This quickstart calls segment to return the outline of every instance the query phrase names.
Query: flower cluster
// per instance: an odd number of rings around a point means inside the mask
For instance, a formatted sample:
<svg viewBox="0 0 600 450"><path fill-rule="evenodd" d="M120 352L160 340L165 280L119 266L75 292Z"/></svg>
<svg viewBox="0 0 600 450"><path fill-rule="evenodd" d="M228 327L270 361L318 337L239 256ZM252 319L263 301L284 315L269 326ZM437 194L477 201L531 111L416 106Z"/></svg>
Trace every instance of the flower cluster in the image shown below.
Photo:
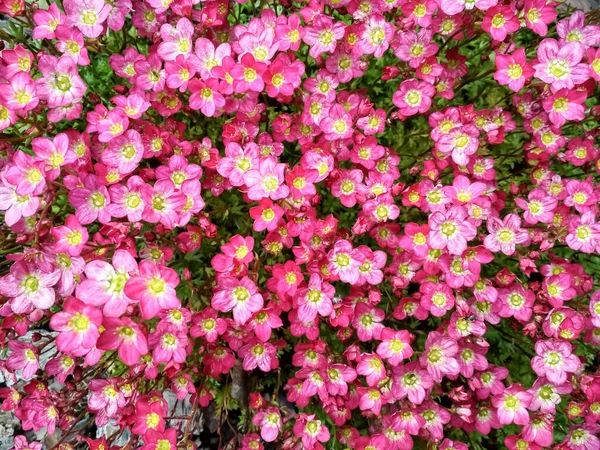
<svg viewBox="0 0 600 450"><path fill-rule="evenodd" d="M42 449L34 433L59 436L52 450L138 448L145 450L192 449L209 445L200 431L214 415L219 449L337 449L380 450L482 448L592 450L600 448L600 290L595 290L600 249L600 150L595 147L600 119L600 12L585 14L547 0L275 0L65 0L42 6L22 0L0 0L0 12L10 16L9 27L1 29L0 78L0 370L7 384L0 389L1 409L14 413L24 433L15 437L14 450Z"/></svg>

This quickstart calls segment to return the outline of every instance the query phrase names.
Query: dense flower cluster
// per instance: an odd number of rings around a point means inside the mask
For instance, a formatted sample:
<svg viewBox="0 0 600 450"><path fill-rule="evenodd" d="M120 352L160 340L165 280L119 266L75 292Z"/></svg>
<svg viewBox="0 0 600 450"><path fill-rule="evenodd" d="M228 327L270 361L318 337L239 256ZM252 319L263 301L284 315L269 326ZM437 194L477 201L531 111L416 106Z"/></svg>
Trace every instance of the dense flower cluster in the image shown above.
<svg viewBox="0 0 600 450"><path fill-rule="evenodd" d="M11 16L8 28L0 30L0 209L4 221L0 231L0 369L7 384L0 389L3 410L15 413L23 432L14 439L14 450L41 449L30 431L58 435L52 450L68 450L83 443L92 450L115 447L167 450L196 448L198 416L215 415L219 448L312 450L325 448L371 450L498 448L592 450L600 448L600 291L594 291L600 245L597 130L600 63L600 14L576 12L547 0L310 0L305 2L237 0L63 0L43 9L34 2L0 0L0 12ZM192 411L176 416L178 402Z"/></svg>

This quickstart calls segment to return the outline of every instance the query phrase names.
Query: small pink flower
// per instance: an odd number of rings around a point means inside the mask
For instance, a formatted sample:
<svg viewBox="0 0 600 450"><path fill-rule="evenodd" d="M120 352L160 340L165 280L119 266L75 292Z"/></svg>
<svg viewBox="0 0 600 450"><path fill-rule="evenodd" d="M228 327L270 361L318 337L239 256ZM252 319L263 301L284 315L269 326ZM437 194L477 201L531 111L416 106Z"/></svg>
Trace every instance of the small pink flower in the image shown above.
<svg viewBox="0 0 600 450"><path fill-rule="evenodd" d="M414 80L407 80L402 82L398 89L394 94L392 100L395 106L399 108L399 113L403 116L409 116L417 114L422 114L428 111L431 106L431 100L435 93L435 89L433 85L425 81L420 81Z"/></svg>
<svg viewBox="0 0 600 450"><path fill-rule="evenodd" d="M570 90L565 88L559 90L544 100L542 104L549 117L553 124L559 127L563 125L567 120L580 121L585 118L585 101L587 96L585 91L575 90Z"/></svg>
<svg viewBox="0 0 600 450"><path fill-rule="evenodd" d="M514 384L508 388L502 393L496 396L492 397L492 404L497 410L497 414L499 422L504 425L514 423L518 425L524 425L528 424L530 420L529 413L527 409L531 403L532 398L532 394L523 390L522 386L518 384Z"/></svg>
<svg viewBox="0 0 600 450"><path fill-rule="evenodd" d="M276 356L276 347L268 342L264 343L254 340L243 346L239 349L238 353L241 358L243 358L243 367L245 371L250 371L258 367L262 372L268 372L278 367L279 362Z"/></svg>
<svg viewBox="0 0 600 450"><path fill-rule="evenodd" d="M439 249L447 248L450 253L454 255L461 255L467 247L467 242L475 238L477 232L476 227L467 219L467 212L465 208L461 206L453 206L445 212L439 211L434 212L429 218L429 240L431 247Z"/></svg>
<svg viewBox="0 0 600 450"><path fill-rule="evenodd" d="M531 362L531 366L538 376L544 376L552 383L556 385L562 385L567 379L567 374L575 372L579 369L581 363L578 357L572 353L572 347L569 342L559 341L538 341L535 346L537 356L533 357Z"/></svg>
<svg viewBox="0 0 600 450"><path fill-rule="evenodd" d="M139 265L139 276L133 276L126 283L124 289L125 294L133 300L139 300L142 316L145 320L153 318L157 316L161 310L167 310L180 307L180 302L176 295L175 289L179 283L179 277L173 269L155 264L149 261L142 261Z"/></svg>
<svg viewBox="0 0 600 450"><path fill-rule="evenodd" d="M78 256L81 252L88 240L89 236L87 229L81 225L75 216L71 215L65 219L65 225L51 228L52 235L55 240L54 248L57 253L67 253L71 256Z"/></svg>
<svg viewBox="0 0 600 450"><path fill-rule="evenodd" d="M527 59L525 53L525 48L521 47L513 51L512 55L496 54L496 64L497 70L494 75L494 79L501 85L507 85L512 91L517 92L521 90L525 84L533 75L534 71L530 64L527 63ZM539 0L543 2L545 0Z"/></svg>
<svg viewBox="0 0 600 450"><path fill-rule="evenodd" d="M147 340L144 327L136 323L126 316L120 319L104 317L103 324L105 329L100 336L96 345L98 349L105 350L114 350L118 349L119 358L126 364L130 366L137 364L141 356L148 353Z"/></svg>
<svg viewBox="0 0 600 450"><path fill-rule="evenodd" d="M411 336L409 332L405 330L400 330L398 331L387 328L382 330L380 337L382 341L377 348L377 354L382 358L387 359L388 363L395 367L403 361L403 360L411 357L413 353L413 349L410 345L411 340Z"/></svg>
<svg viewBox="0 0 600 450"><path fill-rule="evenodd" d="M38 350L33 344L22 342L15 340L8 341L8 346L12 352L11 352L6 361L7 368L11 370L22 370L23 376L26 380L31 379L35 374L39 366L38 357Z"/></svg>
<svg viewBox="0 0 600 450"><path fill-rule="evenodd" d="M489 9L486 13L481 25L482 29L490 33L493 39L497 41L504 41L509 33L517 31L520 27L520 23L513 10L510 6L496 6Z"/></svg>
<svg viewBox="0 0 600 450"><path fill-rule="evenodd" d="M224 277L219 280L218 290L214 295L211 302L213 307L219 311L226 312L233 311L234 320L241 325L245 324L250 318L252 314L263 309L264 301L256 286L248 277L244 277L240 280L232 277Z"/></svg>
<svg viewBox="0 0 600 450"><path fill-rule="evenodd" d="M88 306L79 300L73 297L69 297L64 303L63 310L54 314L50 321L51 328L59 333L56 339L56 345L59 350L67 355L78 356L82 356L89 352L95 346L100 335L99 330L102 324L102 313L97 309L91 306Z"/></svg>
<svg viewBox="0 0 600 450"><path fill-rule="evenodd" d="M459 352L459 348L456 342L452 339L445 337L438 332L430 332L425 344L425 352L420 356L419 361L426 369L428 373L432 376L435 381L440 382L444 376L455 376L461 371L456 358Z"/></svg>
<svg viewBox="0 0 600 450"><path fill-rule="evenodd" d="M509 214L502 220L498 218L490 217L487 222L487 229L490 234L484 238L484 243L486 248L494 252L500 251L507 255L511 255L515 252L517 244L527 246L530 241L529 233L525 230L521 229L521 220L519 216L515 214Z"/></svg>
<svg viewBox="0 0 600 450"><path fill-rule="evenodd" d="M268 157L260 161L258 167L250 170L244 174L244 181L248 188L248 197L252 200L258 201L268 197L273 200L278 200L289 196L289 189L284 183L284 178L285 164L278 163L276 159L272 157Z"/></svg>
<svg viewBox="0 0 600 450"><path fill-rule="evenodd" d="M570 42L560 45L556 40L547 38L540 43L537 53L537 63L533 64L535 71L535 76L546 83L550 84L553 90L557 90L565 88L572 89L577 85L586 81L589 77L588 69L586 64L581 63L584 52L584 48L582 44L578 42Z"/></svg>
<svg viewBox="0 0 600 450"><path fill-rule="evenodd" d="M274 407L270 407L255 414L252 420L254 425L260 428L260 436L267 442L271 442L275 441L282 430L282 420L278 409Z"/></svg>

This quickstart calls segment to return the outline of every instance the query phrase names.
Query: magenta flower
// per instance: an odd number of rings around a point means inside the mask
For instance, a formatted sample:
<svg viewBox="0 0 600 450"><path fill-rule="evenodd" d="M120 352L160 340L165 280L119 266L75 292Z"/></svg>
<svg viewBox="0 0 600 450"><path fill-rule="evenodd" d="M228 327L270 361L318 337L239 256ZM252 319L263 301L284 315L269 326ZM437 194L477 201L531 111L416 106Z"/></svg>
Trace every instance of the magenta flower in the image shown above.
<svg viewBox="0 0 600 450"><path fill-rule="evenodd" d="M461 371L456 358L459 352L459 348L456 341L443 336L437 332L431 332L429 335L425 344L425 352L420 356L419 361L425 368L435 381L440 382L444 376L455 376Z"/></svg>
<svg viewBox="0 0 600 450"><path fill-rule="evenodd" d="M28 73L22 72L17 72L10 80L10 82L0 85L0 99L2 99L6 107L11 110L16 110L25 112L33 109L38 105L39 101L36 91L36 86L34 81Z"/></svg>
<svg viewBox="0 0 600 450"><path fill-rule="evenodd" d="M62 311L53 315L50 321L51 328L59 332L56 341L56 345L59 350L65 354L78 357L87 354L91 349L95 347L100 334L99 330L102 324L102 314L98 309L87 305L81 301L73 297L69 297L65 302Z"/></svg>
<svg viewBox="0 0 600 450"><path fill-rule="evenodd" d="M34 376L39 366L38 357L38 349L32 344L14 340L8 341L8 346L12 352L11 352L6 361L7 368L13 370L21 370L23 375L24 379L29 380Z"/></svg>
<svg viewBox="0 0 600 450"><path fill-rule="evenodd" d="M38 68L44 77L36 79L37 94L41 100L47 102L48 106L53 108L58 107L65 107L75 103L79 102L86 92L87 87L78 74L77 64L70 56L62 56L59 58L49 55L42 55L39 61Z"/></svg>
<svg viewBox="0 0 600 450"><path fill-rule="evenodd" d="M435 89L433 85L425 81L412 80L402 81L398 89L394 94L392 100L395 106L399 107L399 113L403 116L409 116L417 114L421 114L427 112L431 106L431 100L435 93Z"/></svg>
<svg viewBox="0 0 600 450"><path fill-rule="evenodd" d="M138 264L128 251L124 250L117 250L113 256L111 265L105 261L97 260L89 262L85 268L86 279L79 284L76 289L76 294L78 298L83 300L86 304L94 306L103 306L104 315L108 317L119 317L125 313L127 306L134 301L125 293L125 287L130 278L131 274L137 273L138 269Z"/></svg>
<svg viewBox="0 0 600 450"><path fill-rule="evenodd" d="M530 240L529 233L525 230L521 229L521 220L519 216L515 214L509 214L502 220L495 217L490 217L487 222L487 229L490 234L485 237L484 242L485 247L491 251L496 252L500 251L507 255L511 255L515 252L517 244L525 246L529 245Z"/></svg>
<svg viewBox="0 0 600 450"><path fill-rule="evenodd" d="M438 211L434 212L429 218L429 225L430 229L428 238L432 248L441 249L447 248L450 253L454 255L461 255L467 247L467 242L475 238L476 234L476 228L468 219L467 212L465 208L461 206L454 206L449 208L446 212Z"/></svg>
<svg viewBox="0 0 600 450"><path fill-rule="evenodd" d="M120 319L105 317L103 321L103 326L105 329L100 336L96 345L98 349L105 350L118 350L119 357L123 363L131 366L138 363L141 356L148 353L148 348L145 328L141 325L136 323L126 316Z"/></svg>
<svg viewBox="0 0 600 450"><path fill-rule="evenodd" d="M327 442L330 438L330 434L328 428L314 415L300 414L295 423L293 429L294 435L302 439L302 445L307 449L313 449L318 442Z"/></svg>
<svg viewBox="0 0 600 450"><path fill-rule="evenodd" d="M520 27L519 19L518 19L510 6L494 6L487 11L481 25L482 29L489 33L494 41L504 41L509 33L517 31Z"/></svg>
<svg viewBox="0 0 600 450"><path fill-rule="evenodd" d="M441 317L443 316L454 307L455 299L451 288L445 283L424 282L420 287L420 291L423 295L421 298L421 306L432 313L432 315L436 317Z"/></svg>
<svg viewBox="0 0 600 450"><path fill-rule="evenodd" d="M156 363L167 363L172 362L180 364L185 362L187 355L186 348L188 344L188 338L185 330L173 324L166 322L159 322L155 332L151 333L148 337L148 346L153 349L152 355L153 359Z"/></svg>
<svg viewBox="0 0 600 450"><path fill-rule="evenodd" d="M238 352L239 356L243 359L243 367L245 371L250 371L258 367L262 372L268 372L278 367L278 360L276 356L276 347L269 343L263 343L255 341L252 341L241 347Z"/></svg>
<svg viewBox="0 0 600 450"><path fill-rule="evenodd" d="M569 342L559 341L537 341L535 347L537 356L533 357L531 361L532 368L539 377L545 376L552 384L561 385L567 380L567 374L575 372L579 369L581 363L578 357L572 353L572 347Z"/></svg>
<svg viewBox="0 0 600 450"><path fill-rule="evenodd" d="M525 3L524 14L526 26L532 30L537 34L544 37L548 31L548 24L551 24L556 19L557 13L555 7L546 3L545 0L528 0L523 3Z"/></svg>
<svg viewBox="0 0 600 450"><path fill-rule="evenodd" d="M210 117L221 114L220 113L219 109L225 105L225 99L219 91L218 80L215 78L211 78L204 81L194 79L190 81L188 86L190 91L192 94L189 101L190 108L201 111L205 116Z"/></svg>
<svg viewBox="0 0 600 450"><path fill-rule="evenodd" d="M174 270L164 266L155 264L149 261L142 261L139 265L139 274L128 279L125 284L123 291L131 300L139 301L142 316L145 320L153 318L157 316L161 310L168 310L180 307L180 302L176 295L175 289L179 283L179 277Z"/></svg>
<svg viewBox="0 0 600 450"><path fill-rule="evenodd" d="M289 196L289 189L284 183L284 178L285 164L278 163L276 159L272 157L268 157L261 160L258 167L247 171L243 177L245 183L248 187L248 197L252 200L258 201L268 197L273 200L278 200Z"/></svg>
<svg viewBox="0 0 600 450"><path fill-rule="evenodd" d="M260 311L263 307L264 301L256 286L248 277L244 277L240 280L232 277L224 277L220 279L218 288L211 301L212 306L217 310L223 312L227 312L232 311L234 319L238 324L242 325L248 322L253 313Z"/></svg>
<svg viewBox="0 0 600 450"><path fill-rule="evenodd" d="M80 223L84 225L90 224L96 220L102 223L106 223L110 221L110 214L107 207L110 203L110 197L105 186L101 185L96 175L88 174L83 181L83 187L77 187L69 193L69 203L76 208L75 214Z"/></svg>
<svg viewBox="0 0 600 450"><path fill-rule="evenodd" d="M309 53L314 59L326 52L333 53L337 45L337 41L341 40L344 36L345 24L341 22L334 22L328 15L318 14L312 22L312 25L305 28L305 33L302 40L311 47Z"/></svg>
<svg viewBox="0 0 600 450"><path fill-rule="evenodd" d="M86 37L93 38L99 37L103 30L103 22L107 19L112 7L103 0L64 0L63 5L66 15L66 24L70 26L76 26Z"/></svg>
<svg viewBox="0 0 600 450"><path fill-rule="evenodd" d="M507 85L512 91L517 92L521 90L529 79L534 75L534 71L530 64L527 63L527 59L525 53L525 48L521 47L513 51L512 55L497 54L495 62L497 70L494 75L494 79L501 85ZM544 0L539 0L543 2Z"/></svg>
<svg viewBox="0 0 600 450"><path fill-rule="evenodd" d="M252 423L256 426L260 428L260 435L264 441L269 442L275 441L282 430L282 423L281 416L278 409L274 407L270 407L261 412L256 413L252 419Z"/></svg>
<svg viewBox="0 0 600 450"><path fill-rule="evenodd" d="M10 273L2 278L2 283L0 283L0 294L10 298L10 303L12 311L18 314L29 313L35 308L45 310L50 308L55 302L55 292L53 287L58 281L60 274L58 270L49 272L45 272L35 265L24 261L17 261L10 268Z"/></svg>
<svg viewBox="0 0 600 450"><path fill-rule="evenodd" d="M36 25L33 30L33 39L55 39L55 31L58 26L65 21L66 17L60 10L57 4L51 3L47 10L39 9L36 10L33 15L33 20Z"/></svg>
<svg viewBox="0 0 600 450"><path fill-rule="evenodd" d="M166 23L161 26L161 34L162 42L158 45L157 54L165 61L174 61L179 56L188 56L193 51L192 39L194 28L193 24L186 18L182 18L177 21L176 27Z"/></svg>
<svg viewBox="0 0 600 450"><path fill-rule="evenodd" d="M413 349L410 345L412 338L409 332L405 330L396 331L388 328L384 328L381 333L380 337L382 341L378 346L376 352L381 358L385 359L393 366L398 366L403 360L411 357L413 353Z"/></svg>
<svg viewBox="0 0 600 450"><path fill-rule="evenodd" d="M561 45L554 39L545 39L539 44L537 55L537 63L532 64L535 71L535 76L546 83L550 84L554 91L565 88L572 89L577 85L586 81L589 77L587 66L581 62L584 52L583 46L578 42L571 42Z"/></svg>
<svg viewBox="0 0 600 450"><path fill-rule="evenodd" d="M530 420L529 413L527 409L531 403L533 397L531 393L523 390L522 386L518 384L513 384L499 395L492 397L492 404L497 410L497 416L500 423L504 425L514 423L518 425L524 425L528 424Z"/></svg>
<svg viewBox="0 0 600 450"><path fill-rule="evenodd" d="M585 101L587 96L585 91L561 89L544 100L542 104L549 117L553 124L559 127L563 125L567 120L580 121L585 118Z"/></svg>

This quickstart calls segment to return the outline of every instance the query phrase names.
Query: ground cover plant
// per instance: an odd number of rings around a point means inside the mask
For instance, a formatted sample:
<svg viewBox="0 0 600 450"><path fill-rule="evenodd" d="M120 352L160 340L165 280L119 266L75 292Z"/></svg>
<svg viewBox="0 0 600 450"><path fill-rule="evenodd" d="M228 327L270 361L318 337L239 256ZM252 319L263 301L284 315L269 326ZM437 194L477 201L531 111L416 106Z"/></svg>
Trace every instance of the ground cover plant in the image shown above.
<svg viewBox="0 0 600 450"><path fill-rule="evenodd" d="M600 294L599 151L600 12L583 13L558 2L482 0L68 0L45 2L0 0L0 12L8 17L0 29L0 336L1 408L18 418L14 450L127 449L391 449L600 449Z"/></svg>

